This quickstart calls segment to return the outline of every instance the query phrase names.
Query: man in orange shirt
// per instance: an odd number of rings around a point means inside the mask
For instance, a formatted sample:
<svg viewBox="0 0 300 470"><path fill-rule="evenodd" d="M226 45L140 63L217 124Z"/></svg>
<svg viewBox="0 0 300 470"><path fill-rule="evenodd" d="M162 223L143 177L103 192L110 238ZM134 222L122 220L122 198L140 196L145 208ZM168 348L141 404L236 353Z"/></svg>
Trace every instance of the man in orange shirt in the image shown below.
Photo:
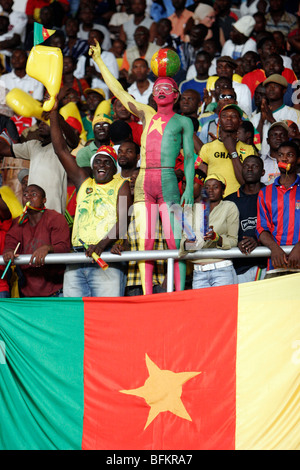
<svg viewBox="0 0 300 470"><path fill-rule="evenodd" d="M170 22L171 20L172 26L171 34L173 34L180 37L183 42L185 39L184 29L189 18L193 17L193 12L186 9L185 6L186 0L172 0L173 7L175 8L175 12L171 15L169 17Z"/></svg>

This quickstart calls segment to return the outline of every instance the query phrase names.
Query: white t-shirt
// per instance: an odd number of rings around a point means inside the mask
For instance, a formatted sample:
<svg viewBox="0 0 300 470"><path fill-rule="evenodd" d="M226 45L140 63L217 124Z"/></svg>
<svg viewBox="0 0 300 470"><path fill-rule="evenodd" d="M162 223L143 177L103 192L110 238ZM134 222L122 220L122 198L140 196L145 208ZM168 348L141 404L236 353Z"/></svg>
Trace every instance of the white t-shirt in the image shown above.
<svg viewBox="0 0 300 470"><path fill-rule="evenodd" d="M152 81L148 80L149 84L148 88L141 94L137 86L136 82L135 82L127 89L128 93L132 95L137 101L144 104L148 104L148 102L150 95L151 95L154 83Z"/></svg>
<svg viewBox="0 0 300 470"><path fill-rule="evenodd" d="M282 105L282 106L272 113L274 118L276 121L291 120L297 124L299 131L300 129L300 111L286 105ZM263 134L262 138L261 155L267 155L270 151L268 143L267 144L268 131L272 123L265 121L263 125L262 134ZM257 130L259 122L260 122L261 112L250 118L253 125Z"/></svg>
<svg viewBox="0 0 300 470"><path fill-rule="evenodd" d="M39 101L43 100L44 92L44 85L39 81L33 78L26 74L25 76L21 78L16 75L14 71L1 75L0 79L4 85L7 90L12 90L13 88L17 88L21 89L26 92L35 99Z"/></svg>

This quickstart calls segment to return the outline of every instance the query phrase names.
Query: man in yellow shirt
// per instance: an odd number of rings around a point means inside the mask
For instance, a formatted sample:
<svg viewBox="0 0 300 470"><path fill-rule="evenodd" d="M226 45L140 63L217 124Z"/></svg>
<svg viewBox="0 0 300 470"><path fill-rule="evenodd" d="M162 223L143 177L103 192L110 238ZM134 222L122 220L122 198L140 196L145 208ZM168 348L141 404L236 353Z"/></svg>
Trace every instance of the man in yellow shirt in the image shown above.
<svg viewBox="0 0 300 470"><path fill-rule="evenodd" d="M219 116L219 135L218 139L203 145L200 151L198 159L199 163L199 169L203 174L208 176L213 173L220 174L226 181L226 188L224 197L236 191L244 182L242 175L242 163L245 158L250 155L256 155L257 152L254 146L243 143L237 139L237 132L242 120L243 111L236 104L227 104L221 110Z"/></svg>

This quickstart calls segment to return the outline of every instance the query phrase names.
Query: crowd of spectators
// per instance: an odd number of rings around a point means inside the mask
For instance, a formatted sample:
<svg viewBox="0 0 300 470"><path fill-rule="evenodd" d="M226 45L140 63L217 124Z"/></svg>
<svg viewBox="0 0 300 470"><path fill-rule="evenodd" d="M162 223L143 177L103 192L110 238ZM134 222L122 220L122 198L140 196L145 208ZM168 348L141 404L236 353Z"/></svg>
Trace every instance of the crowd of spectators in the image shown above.
<svg viewBox="0 0 300 470"><path fill-rule="evenodd" d="M204 248L230 249L237 246L245 256L238 260L212 258L187 261L186 289L252 281L300 271L300 133L300 2L289 0L87 0L0 0L0 149L1 169L0 207L0 242L4 261L12 263L0 285L0 296L36 297L41 296L117 296L142 294L141 282L136 262L122 262L122 252L137 250L135 220L130 211L133 200L135 182L140 172L140 150L143 145L143 123L112 93L97 64L89 54L90 45L101 44L101 57L111 74L136 101L157 109L152 89L156 78L151 68L151 58L159 49L168 48L178 53L181 67L173 77L180 93L173 109L177 113L192 120L194 131L194 224L205 201L208 211L208 225L202 239L194 242L183 232L180 248L181 254ZM40 104L48 98L46 86L26 73L27 58L34 43L34 22L53 32L43 45L61 49L63 56L62 80L54 113L42 117L17 114L5 100L9 92L20 89ZM74 249L90 256L107 251L119 255L121 262L112 264L105 272L96 264L57 266L44 265L47 253L67 253ZM155 261L153 275L154 292L166 292L166 261ZM174 168L181 196L185 187L183 150L180 151ZM158 223L154 250L168 250L161 223ZM259 244L271 249L270 259L247 257ZM14 259L21 254L32 254L29 265L14 267ZM293 245L289 256L280 246ZM14 217L18 204L25 208ZM12 192L1 192L7 186Z"/></svg>

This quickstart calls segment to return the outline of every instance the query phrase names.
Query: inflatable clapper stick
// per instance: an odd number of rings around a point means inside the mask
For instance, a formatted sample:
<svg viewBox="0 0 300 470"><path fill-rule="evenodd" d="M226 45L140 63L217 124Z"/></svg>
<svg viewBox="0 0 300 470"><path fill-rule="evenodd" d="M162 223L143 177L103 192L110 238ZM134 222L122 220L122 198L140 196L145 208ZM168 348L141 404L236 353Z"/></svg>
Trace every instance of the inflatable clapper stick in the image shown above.
<svg viewBox="0 0 300 470"><path fill-rule="evenodd" d="M29 54L26 67L26 73L33 78L41 82L45 87L51 98L43 103L43 111L49 112L53 107L55 102L55 98L59 91L61 86L63 67L63 56L60 48L38 45L32 48Z"/></svg>
<svg viewBox="0 0 300 470"><path fill-rule="evenodd" d="M39 120L49 123L42 117L43 110L44 112L43 107L41 103L26 92L18 88L14 88L8 92L6 96L6 104L13 110L16 115L27 117L34 117Z"/></svg>

